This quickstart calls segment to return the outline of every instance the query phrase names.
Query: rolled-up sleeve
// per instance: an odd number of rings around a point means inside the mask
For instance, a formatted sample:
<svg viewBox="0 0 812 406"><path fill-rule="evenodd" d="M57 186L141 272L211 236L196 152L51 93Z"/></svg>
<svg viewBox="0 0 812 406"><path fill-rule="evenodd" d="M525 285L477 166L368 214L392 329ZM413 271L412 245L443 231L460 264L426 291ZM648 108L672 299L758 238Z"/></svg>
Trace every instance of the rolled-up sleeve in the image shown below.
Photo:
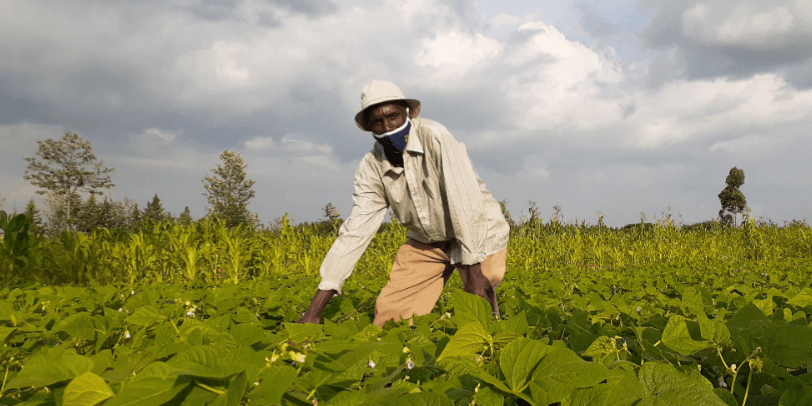
<svg viewBox="0 0 812 406"><path fill-rule="evenodd" d="M368 154L360 163L354 178L353 208L349 217L341 226L338 237L334 242L324 259L320 268L321 280L318 288L324 290L335 290L340 294L345 281L352 273L357 262L370 243L379 228L386 213L387 203L383 186L376 172L372 166L373 154Z"/></svg>
<svg viewBox="0 0 812 406"><path fill-rule="evenodd" d="M458 142L448 133L444 132L436 138L440 144L441 173L441 180L444 184L450 218L454 234L460 248L458 256L452 251L452 262L467 265L471 265L485 261L486 255L487 216L485 202L479 186L479 182L464 146Z"/></svg>

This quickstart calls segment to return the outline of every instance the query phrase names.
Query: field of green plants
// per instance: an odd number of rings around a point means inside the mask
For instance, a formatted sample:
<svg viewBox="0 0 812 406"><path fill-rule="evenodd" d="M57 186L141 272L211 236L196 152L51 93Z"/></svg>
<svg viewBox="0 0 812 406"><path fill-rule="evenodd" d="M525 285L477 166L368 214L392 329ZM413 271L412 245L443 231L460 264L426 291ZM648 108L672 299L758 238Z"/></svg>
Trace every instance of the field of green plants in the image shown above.
<svg viewBox="0 0 812 406"><path fill-rule="evenodd" d="M324 325L295 324L318 286L318 266L336 235L285 223L278 232L225 228L222 224L204 221L188 225L165 223L137 230L97 231L90 235L68 232L50 240L37 235L25 218L0 216L3 241L0 247L0 404L9 405L536 405L812 405L812 375L807 371L812 343L812 229L802 224L780 227L752 222L740 228L679 228L670 223L624 230L533 221L512 229L506 278L497 291L502 318L493 320L485 300L462 292L457 276L451 280L432 314L380 328L371 324L375 300L399 245L405 241L405 230L396 223L384 224L339 296L324 311Z"/></svg>

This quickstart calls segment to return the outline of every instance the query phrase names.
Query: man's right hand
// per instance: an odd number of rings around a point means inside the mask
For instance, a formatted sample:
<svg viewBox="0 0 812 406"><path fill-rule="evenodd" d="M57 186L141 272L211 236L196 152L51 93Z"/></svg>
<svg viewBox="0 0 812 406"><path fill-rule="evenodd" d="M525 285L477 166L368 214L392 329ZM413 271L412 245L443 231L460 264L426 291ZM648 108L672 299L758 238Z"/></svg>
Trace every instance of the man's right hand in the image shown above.
<svg viewBox="0 0 812 406"><path fill-rule="evenodd" d="M319 289L312 299L310 306L303 316L299 319L298 323L310 323L319 324L320 322L322 312L333 296L337 295L337 291L333 290L323 290Z"/></svg>

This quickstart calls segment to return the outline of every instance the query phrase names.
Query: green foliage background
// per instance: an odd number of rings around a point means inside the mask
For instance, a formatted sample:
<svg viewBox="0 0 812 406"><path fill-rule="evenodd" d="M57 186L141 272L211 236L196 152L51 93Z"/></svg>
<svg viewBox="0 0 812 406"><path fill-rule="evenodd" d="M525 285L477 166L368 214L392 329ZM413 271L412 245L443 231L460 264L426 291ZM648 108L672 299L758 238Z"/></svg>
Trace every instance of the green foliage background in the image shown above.
<svg viewBox="0 0 812 406"><path fill-rule="evenodd" d="M316 277L323 259L337 235L340 221L293 226L285 218L279 229L274 231L240 227L229 228L221 221L206 219L196 222L164 221L133 229L97 229L89 233L66 231L51 239L27 231L31 222L18 218L0 224L5 233L0 258L0 281L7 283L30 281L51 284L86 284L92 281L103 284L174 283L197 280L205 282L226 283L285 275ZM619 230L600 226L566 225L534 219L512 229L508 251L508 272L538 273L570 266L607 270L655 264L679 264L686 265L780 260L794 258L812 258L812 229L801 222L783 227L751 220L742 227L734 228L711 225L693 228L679 228L671 222ZM395 221L383 225L356 267L355 278L376 277L387 275L399 247L406 240L406 229Z"/></svg>

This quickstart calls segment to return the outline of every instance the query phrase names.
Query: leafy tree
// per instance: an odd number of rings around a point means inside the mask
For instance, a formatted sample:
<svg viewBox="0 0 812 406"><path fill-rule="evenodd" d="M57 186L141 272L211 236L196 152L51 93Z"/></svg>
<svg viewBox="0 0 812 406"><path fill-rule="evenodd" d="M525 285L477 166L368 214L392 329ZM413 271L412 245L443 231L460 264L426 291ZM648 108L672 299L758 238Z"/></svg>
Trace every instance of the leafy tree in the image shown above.
<svg viewBox="0 0 812 406"><path fill-rule="evenodd" d="M170 214L164 212L160 199L156 193L151 202L148 202L146 207L143 212L142 220L147 221L159 222L170 218Z"/></svg>
<svg viewBox="0 0 812 406"><path fill-rule="evenodd" d="M30 181L33 185L42 188L36 193L45 194L50 191L65 196L71 196L78 192L100 193L99 189L107 189L114 186L108 174L115 169L103 167L103 162L97 162L97 156L93 154L90 142L81 138L78 134L66 131L60 140L37 140L38 148L36 152L36 156L23 158L28 162L23 178ZM66 226L71 224L71 215L75 212L71 206L74 199L70 198L65 200L68 207L65 211L66 217Z"/></svg>
<svg viewBox="0 0 812 406"><path fill-rule="evenodd" d="M258 224L257 215L248 211L249 200L254 197L255 192L251 189L255 182L247 179L245 170L247 166L240 155L226 149L220 155L220 159L224 162L212 169L213 174L204 178L205 195L210 206L206 207L208 215L225 219L228 227L244 224L254 227Z"/></svg>
<svg viewBox="0 0 812 406"><path fill-rule="evenodd" d="M725 225L736 225L736 218L739 213L743 213L746 208L746 198L739 189L744 183L745 179L745 175L743 170L733 167L730 171L725 182L727 186L724 188L718 196L722 207L719 213L720 222Z"/></svg>
<svg viewBox="0 0 812 406"><path fill-rule="evenodd" d="M182 224L190 224L194 221L193 220L191 216L190 210L188 206L186 206L184 210L179 217L178 221Z"/></svg>
<svg viewBox="0 0 812 406"><path fill-rule="evenodd" d="M2 209L2 207L3 207L5 203L5 199L1 196L0 197L0 209Z"/></svg>

